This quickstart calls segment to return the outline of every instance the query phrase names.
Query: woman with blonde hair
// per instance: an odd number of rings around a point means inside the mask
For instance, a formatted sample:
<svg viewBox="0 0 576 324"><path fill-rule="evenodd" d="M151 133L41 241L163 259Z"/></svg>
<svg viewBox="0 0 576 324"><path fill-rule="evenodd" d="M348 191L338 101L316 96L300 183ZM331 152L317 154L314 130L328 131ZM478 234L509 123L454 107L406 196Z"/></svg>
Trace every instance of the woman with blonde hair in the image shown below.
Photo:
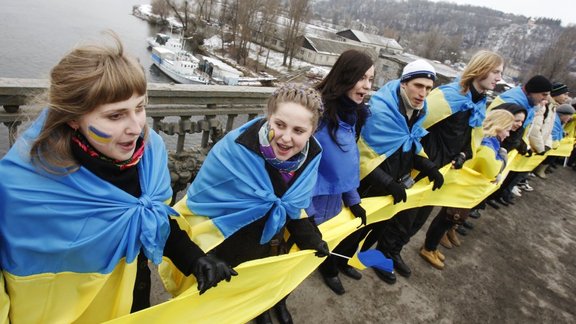
<svg viewBox="0 0 576 324"><path fill-rule="evenodd" d="M321 154L320 146L313 136L318 124L322 108L322 101L319 93L313 89L295 84L288 84L277 89L268 100L266 116L252 120L229 133L212 148L196 177L188 189L186 196L176 204L175 208L193 225L192 230L198 229L203 232L200 245L210 255L218 257L233 267L247 261L288 253L291 241L301 249L314 249L318 257L326 257L329 253L328 246L317 229L307 217L303 218L302 209L309 206L316 181ZM286 305L286 298L282 298L274 307L281 323L291 323L292 319ZM257 323L272 323L270 314L267 310L256 318ZM290 235L289 241L285 240L285 230Z"/></svg>

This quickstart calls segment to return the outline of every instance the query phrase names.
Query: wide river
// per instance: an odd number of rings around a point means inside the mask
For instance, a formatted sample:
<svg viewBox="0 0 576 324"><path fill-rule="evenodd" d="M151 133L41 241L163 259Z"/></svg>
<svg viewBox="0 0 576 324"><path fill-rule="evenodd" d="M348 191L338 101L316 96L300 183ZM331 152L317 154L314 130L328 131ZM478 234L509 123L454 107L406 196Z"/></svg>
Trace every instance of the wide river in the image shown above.
<svg viewBox="0 0 576 324"><path fill-rule="evenodd" d="M47 78L52 66L75 45L102 39L102 31L110 29L116 32L122 40L128 52L137 57L148 72L149 82L171 82L158 69L151 69L152 63L149 51L146 46L146 38L155 35L157 29L146 22L132 15L132 6L149 3L149 0L0 0L0 77L21 78Z"/></svg>

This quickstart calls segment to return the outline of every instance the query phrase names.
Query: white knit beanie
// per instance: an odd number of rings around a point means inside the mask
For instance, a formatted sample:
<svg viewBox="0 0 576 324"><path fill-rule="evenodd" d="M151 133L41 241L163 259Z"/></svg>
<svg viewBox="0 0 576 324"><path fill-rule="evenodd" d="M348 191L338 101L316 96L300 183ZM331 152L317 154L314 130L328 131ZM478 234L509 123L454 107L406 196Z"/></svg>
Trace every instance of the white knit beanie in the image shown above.
<svg viewBox="0 0 576 324"><path fill-rule="evenodd" d="M436 77L436 73L434 68L431 64L426 61L422 59L417 60L412 62L408 64L404 67L400 81L403 82L407 82L413 79L418 78L427 78L435 81Z"/></svg>

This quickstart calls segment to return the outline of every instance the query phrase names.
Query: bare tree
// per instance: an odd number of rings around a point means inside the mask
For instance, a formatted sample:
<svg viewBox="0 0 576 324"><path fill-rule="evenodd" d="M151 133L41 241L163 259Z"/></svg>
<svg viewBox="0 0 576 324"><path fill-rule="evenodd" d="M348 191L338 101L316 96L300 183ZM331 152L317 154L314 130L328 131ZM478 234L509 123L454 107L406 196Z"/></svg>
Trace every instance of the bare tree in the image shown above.
<svg viewBox="0 0 576 324"><path fill-rule="evenodd" d="M566 28L559 36L552 46L548 49L542 52L531 74L531 75L538 74L544 75L551 80L566 82L570 79L569 70L569 66L571 62L575 57L576 43L576 27L572 26Z"/></svg>
<svg viewBox="0 0 576 324"><path fill-rule="evenodd" d="M239 32L239 41L236 53L236 61L240 64L246 65L249 51L249 46L252 40L252 32L257 30L257 23L259 14L266 5L266 0L243 0L241 5L237 11L237 21Z"/></svg>
<svg viewBox="0 0 576 324"><path fill-rule="evenodd" d="M159 16L160 16L161 21L166 21L166 19L169 15L171 10L166 1L164 0L152 0L151 4L151 8L152 12L153 13Z"/></svg>
<svg viewBox="0 0 576 324"><path fill-rule="evenodd" d="M196 25L195 21L192 18L192 7L190 3L186 0L179 2L176 0L165 0L168 5L172 10L176 18L183 26L182 30L182 34L185 36L191 35L195 31Z"/></svg>
<svg viewBox="0 0 576 324"><path fill-rule="evenodd" d="M309 0L288 0L288 26L285 32L285 46L283 60L283 65L286 66L289 58L288 66L290 70L292 66L292 60L298 48L298 34L303 31L303 27L302 23L306 21L310 12L310 7Z"/></svg>
<svg viewBox="0 0 576 324"><path fill-rule="evenodd" d="M261 17L257 23L257 37L259 37L259 43L260 45L257 53L257 57L255 63L255 71L258 72L260 59L260 56L264 51L263 47L266 43L268 41L275 36L276 27L275 26L275 22L277 18L278 11L280 3L280 0L270 0L265 3L262 9L261 13ZM267 53L264 68L267 68L267 65L270 52L270 43L267 46Z"/></svg>

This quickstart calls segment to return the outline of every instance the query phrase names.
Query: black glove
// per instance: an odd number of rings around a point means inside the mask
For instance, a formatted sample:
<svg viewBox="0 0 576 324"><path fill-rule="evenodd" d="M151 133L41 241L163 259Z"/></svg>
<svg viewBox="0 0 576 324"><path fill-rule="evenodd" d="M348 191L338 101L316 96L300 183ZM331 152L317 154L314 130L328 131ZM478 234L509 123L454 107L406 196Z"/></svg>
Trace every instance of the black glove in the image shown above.
<svg viewBox="0 0 576 324"><path fill-rule="evenodd" d="M433 186L432 189L433 191L442 187L444 180L443 175L437 170L439 169L432 169L434 170L430 170L427 176L430 181L433 182Z"/></svg>
<svg viewBox="0 0 576 324"><path fill-rule="evenodd" d="M400 184L393 181L388 184L387 189L393 197L393 204L396 204L402 201L405 202L407 201L407 196L405 188Z"/></svg>
<svg viewBox="0 0 576 324"><path fill-rule="evenodd" d="M366 225L366 212L364 208L359 204L354 205L348 207L352 213L356 218L360 218L361 220L361 224L359 227L363 225Z"/></svg>
<svg viewBox="0 0 576 324"><path fill-rule="evenodd" d="M465 153L461 152L453 159L453 165L454 169L461 169L466 160L466 156Z"/></svg>
<svg viewBox="0 0 576 324"><path fill-rule="evenodd" d="M197 259L193 266L192 271L198 283L198 289L201 295L202 294L211 287L215 287L219 281L225 279L229 281L232 275L237 275L237 273L224 262L213 256L206 255Z"/></svg>
<svg viewBox="0 0 576 324"><path fill-rule="evenodd" d="M224 261L218 258L215 255L211 254L206 255L212 260L216 267L217 271L217 275L216 277L217 283L220 281L225 280L228 282L230 281L232 276L236 276L238 273Z"/></svg>
<svg viewBox="0 0 576 324"><path fill-rule="evenodd" d="M320 258L328 256L330 253L330 251L326 242L322 240L314 249L318 252L315 253L315 256L320 257Z"/></svg>

